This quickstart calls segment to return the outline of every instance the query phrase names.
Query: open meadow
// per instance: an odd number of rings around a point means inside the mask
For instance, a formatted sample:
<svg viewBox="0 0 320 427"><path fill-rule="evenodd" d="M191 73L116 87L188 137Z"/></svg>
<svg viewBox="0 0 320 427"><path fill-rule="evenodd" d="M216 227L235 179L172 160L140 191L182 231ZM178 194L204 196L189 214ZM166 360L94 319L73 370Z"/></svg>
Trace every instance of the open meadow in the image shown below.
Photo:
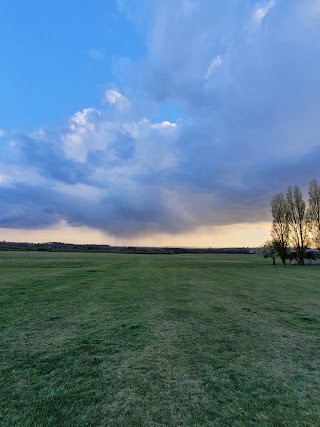
<svg viewBox="0 0 320 427"><path fill-rule="evenodd" d="M0 252L1 281L0 286L0 427L83 427L147 427L174 426L211 427L215 426L246 427L308 427L320 425L320 265L308 267L272 265L271 261L252 255L130 255L32 252Z"/></svg>

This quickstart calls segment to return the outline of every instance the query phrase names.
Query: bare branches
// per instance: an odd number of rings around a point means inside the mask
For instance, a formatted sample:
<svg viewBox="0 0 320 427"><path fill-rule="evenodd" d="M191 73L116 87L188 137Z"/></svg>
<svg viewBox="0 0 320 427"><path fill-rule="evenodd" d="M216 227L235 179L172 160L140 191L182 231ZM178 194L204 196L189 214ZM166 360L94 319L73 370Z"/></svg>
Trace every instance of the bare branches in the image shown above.
<svg viewBox="0 0 320 427"><path fill-rule="evenodd" d="M287 192L286 198L288 210L288 215L290 230L290 239L297 252L298 257L300 265L304 265L304 256L309 243L310 226L310 222L308 212L305 201L303 199L302 193L298 186L294 186L293 189L289 186Z"/></svg>
<svg viewBox="0 0 320 427"><path fill-rule="evenodd" d="M312 234L312 242L315 247L320 251L320 187L316 179L313 179L309 184L309 210L310 226Z"/></svg>
<svg viewBox="0 0 320 427"><path fill-rule="evenodd" d="M287 252L289 245L289 218L287 202L283 194L284 193L278 193L272 198L271 205L271 209L273 218L271 234L272 238L273 244L279 254L280 257L283 264L286 264L286 258Z"/></svg>
<svg viewBox="0 0 320 427"><path fill-rule="evenodd" d="M288 187L286 195L282 193L278 193L272 198L271 205L271 210L273 219L271 232L272 242L281 259L283 264L286 264L286 259L288 259L289 247L293 247L297 256L300 265L304 265L304 260L307 250L312 245L320 250L320 186L315 178L309 184L309 194L308 207L304 199L302 193L298 186Z"/></svg>

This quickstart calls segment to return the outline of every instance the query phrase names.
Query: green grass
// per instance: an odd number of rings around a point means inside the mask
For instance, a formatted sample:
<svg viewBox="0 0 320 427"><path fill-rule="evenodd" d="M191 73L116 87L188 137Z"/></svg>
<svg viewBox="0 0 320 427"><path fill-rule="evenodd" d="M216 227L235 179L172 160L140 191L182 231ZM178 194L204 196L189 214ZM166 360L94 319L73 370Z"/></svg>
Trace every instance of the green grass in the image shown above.
<svg viewBox="0 0 320 427"><path fill-rule="evenodd" d="M269 426L307 427L320 425L320 267L272 266L270 260L247 255L177 255L173 256L60 253L2 253L0 257L0 426L93 427L228 426L232 427Z"/></svg>

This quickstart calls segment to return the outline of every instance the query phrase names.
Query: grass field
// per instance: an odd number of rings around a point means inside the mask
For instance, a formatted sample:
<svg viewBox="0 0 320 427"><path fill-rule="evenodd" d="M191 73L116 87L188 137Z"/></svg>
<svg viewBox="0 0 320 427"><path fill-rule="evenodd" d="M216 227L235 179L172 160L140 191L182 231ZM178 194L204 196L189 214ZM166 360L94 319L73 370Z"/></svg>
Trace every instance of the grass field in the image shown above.
<svg viewBox="0 0 320 427"><path fill-rule="evenodd" d="M300 427L320 426L320 267L272 266L270 261L248 255L177 255L171 256L62 253L2 253L0 257L1 279L0 292L0 426L93 427L213 426L248 427L277 426Z"/></svg>

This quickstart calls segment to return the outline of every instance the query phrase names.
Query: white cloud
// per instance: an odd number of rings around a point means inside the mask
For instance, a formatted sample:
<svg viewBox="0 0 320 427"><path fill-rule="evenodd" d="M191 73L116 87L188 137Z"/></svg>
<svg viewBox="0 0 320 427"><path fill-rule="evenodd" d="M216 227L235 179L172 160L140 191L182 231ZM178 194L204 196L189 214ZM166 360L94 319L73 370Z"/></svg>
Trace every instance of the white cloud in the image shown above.
<svg viewBox="0 0 320 427"><path fill-rule="evenodd" d="M156 123L152 125L153 128L158 129L172 129L177 127L176 123L168 122L170 121L164 121L160 123Z"/></svg>
<svg viewBox="0 0 320 427"><path fill-rule="evenodd" d="M0 137L2 137L6 134L5 133L3 129L0 129Z"/></svg>
<svg viewBox="0 0 320 427"><path fill-rule="evenodd" d="M98 49L91 49L88 53L89 56L94 60L98 61L102 61L104 58L104 52Z"/></svg>
<svg viewBox="0 0 320 427"><path fill-rule="evenodd" d="M45 137L46 135L45 131L41 128L36 130L31 133L31 136L36 139L41 139Z"/></svg>
<svg viewBox="0 0 320 427"><path fill-rule="evenodd" d="M78 112L77 112L70 118L69 123L69 130L62 138L64 145L65 154L70 158L74 159L83 163L86 159L87 151L85 139L85 136L89 134L94 132L95 128L95 117L98 117L100 115L100 111L93 108L87 108L83 110Z"/></svg>
<svg viewBox="0 0 320 427"><path fill-rule="evenodd" d="M82 131L89 128L92 129L92 124L90 120L90 117L91 119L93 113L98 113L99 115L99 111L93 108L86 108L79 112L77 112L71 117L70 121L71 125L70 125L72 129L76 128Z"/></svg>
<svg viewBox="0 0 320 427"><path fill-rule="evenodd" d="M105 91L105 101L110 103L111 104L115 104L119 100L122 98L122 94L116 90L112 89Z"/></svg>
<svg viewBox="0 0 320 427"><path fill-rule="evenodd" d="M175 156L168 152L172 141L178 136L175 131L178 127L176 123L165 121L155 123L147 119L135 119L131 116L123 115L122 102L129 103L126 97L113 90L106 94L116 109L103 108L99 110L88 108L74 114L69 121L69 128L61 137L65 154L68 158L84 164L93 156L99 153L99 169L95 174L105 180L105 175L110 173L114 174L120 170L122 175L127 175L133 169L141 171L146 163L155 170L159 170L173 164ZM103 165L113 164L106 169ZM126 170L122 170L122 164Z"/></svg>
<svg viewBox="0 0 320 427"><path fill-rule="evenodd" d="M253 21L256 25L260 25L263 20L270 11L276 4L276 1L274 0L270 0L265 6L257 5L253 13L252 18Z"/></svg>
<svg viewBox="0 0 320 427"><path fill-rule="evenodd" d="M223 64L223 57L222 59L221 55L216 55L218 56L214 57L209 66L206 74L205 79L208 79L210 76L215 70L216 69Z"/></svg>
<svg viewBox="0 0 320 427"><path fill-rule="evenodd" d="M123 112L123 113L128 111L130 107L130 103L127 97L123 95L118 91L114 89L110 89L105 92L104 97L104 102L113 105L119 112Z"/></svg>

